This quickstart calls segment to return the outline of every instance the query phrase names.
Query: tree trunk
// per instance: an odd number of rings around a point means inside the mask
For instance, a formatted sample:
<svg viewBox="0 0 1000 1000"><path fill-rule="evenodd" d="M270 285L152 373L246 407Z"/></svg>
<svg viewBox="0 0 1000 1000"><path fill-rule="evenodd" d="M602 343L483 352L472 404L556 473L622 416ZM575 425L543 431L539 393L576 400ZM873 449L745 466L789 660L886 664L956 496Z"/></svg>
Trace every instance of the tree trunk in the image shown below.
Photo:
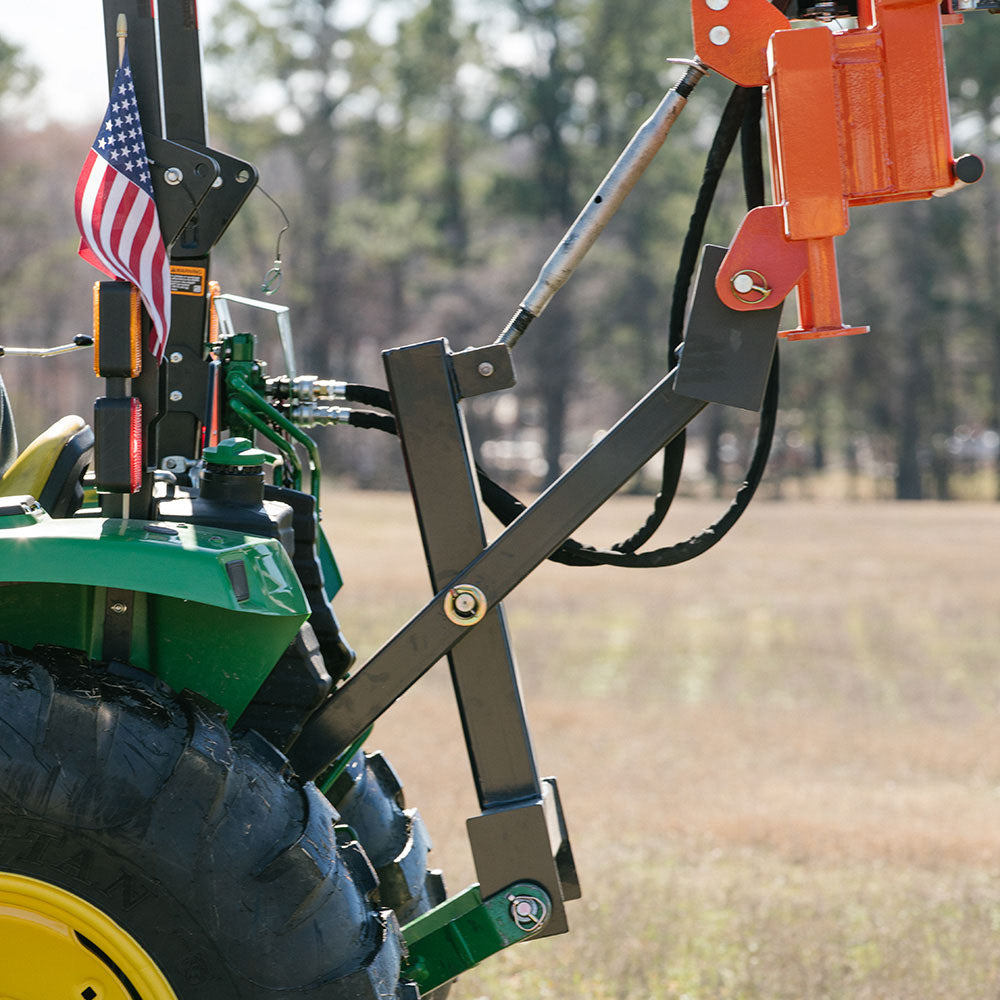
<svg viewBox="0 0 1000 1000"><path fill-rule="evenodd" d="M721 497L724 491L725 479L721 453L721 439L724 429L724 412L721 406L713 406L709 408L705 432L706 446L706 473L712 481L715 497Z"/></svg>
<svg viewBox="0 0 1000 1000"><path fill-rule="evenodd" d="M990 287L996 281L1000 270L1000 197L997 179L988 171L982 182L986 185L983 199L984 257L986 279ZM1000 434L1000 312L993 308L984 317L984 325L991 335L992 347L992 403L989 421L991 428ZM1000 501L1000 448L994 458L995 499ZM986 301L993 301L990 294Z"/></svg>
<svg viewBox="0 0 1000 1000"><path fill-rule="evenodd" d="M900 500L919 500L924 498L918 451L922 430L920 421L921 384L923 380L922 350L918 334L912 327L908 327L904 335L905 364L897 442L896 498Z"/></svg>

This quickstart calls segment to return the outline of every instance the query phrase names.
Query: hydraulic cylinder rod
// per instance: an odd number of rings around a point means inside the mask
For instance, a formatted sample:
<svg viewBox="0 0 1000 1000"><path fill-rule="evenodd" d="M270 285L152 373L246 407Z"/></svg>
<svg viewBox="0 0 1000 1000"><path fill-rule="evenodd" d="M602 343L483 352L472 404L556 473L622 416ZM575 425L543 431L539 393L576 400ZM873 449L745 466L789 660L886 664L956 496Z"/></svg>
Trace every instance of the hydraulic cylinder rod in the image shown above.
<svg viewBox="0 0 1000 1000"><path fill-rule="evenodd" d="M656 109L635 134L542 268L535 283L521 302L519 310L512 318L496 342L513 347L530 322L541 314L557 291L565 284L635 185L641 175L660 149L697 83L708 71L700 62L683 60L688 68L683 78L664 97Z"/></svg>

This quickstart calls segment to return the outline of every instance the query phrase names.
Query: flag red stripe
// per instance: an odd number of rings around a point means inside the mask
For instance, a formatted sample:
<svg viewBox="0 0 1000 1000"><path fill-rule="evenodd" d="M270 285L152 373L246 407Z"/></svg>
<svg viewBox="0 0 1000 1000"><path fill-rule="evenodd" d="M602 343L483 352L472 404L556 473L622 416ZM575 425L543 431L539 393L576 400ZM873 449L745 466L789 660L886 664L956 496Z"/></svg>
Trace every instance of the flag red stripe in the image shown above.
<svg viewBox="0 0 1000 1000"><path fill-rule="evenodd" d="M111 228L115 246L121 248L124 242L125 228L128 217L141 190L133 184L129 184L117 204Z"/></svg>
<svg viewBox="0 0 1000 1000"><path fill-rule="evenodd" d="M161 280L154 282L154 302L158 314L161 318L161 323L151 331L151 340L150 349L152 353L161 358L165 350L167 337L170 331L166 328L169 302L170 275L169 262L162 240L158 240L154 256L153 271L162 275Z"/></svg>
<svg viewBox="0 0 1000 1000"><path fill-rule="evenodd" d="M106 261L112 273L117 275L121 272L114 255L105 244L101 236L100 225L107 193L114 181L114 171L109 169L105 162L101 160L95 170L88 190L90 194L90 203L83 206L85 210L89 207L89 216L85 216L89 235L89 243L93 251Z"/></svg>
<svg viewBox="0 0 1000 1000"><path fill-rule="evenodd" d="M131 246L131 251L128 262L131 273L135 276L135 282L142 287L146 284L141 280L142 274L142 259L146 244L155 221L155 209L152 203L148 199L142 207L142 211Z"/></svg>
<svg viewBox="0 0 1000 1000"><path fill-rule="evenodd" d="M90 223L100 252L115 263L115 257L113 252L109 252L102 230L102 224L107 206L109 196L118 174L112 169L104 169L99 185L93 200Z"/></svg>
<svg viewBox="0 0 1000 1000"><path fill-rule="evenodd" d="M84 195L88 180L95 166L97 159L97 153L92 147L88 154L78 179L75 194L75 203L78 222L80 218L80 207L83 201Z"/></svg>
<svg viewBox="0 0 1000 1000"><path fill-rule="evenodd" d="M123 261L127 260L130 271L133 275L138 275L138 264L131 261L132 254L135 248L137 235L149 200L144 194L141 198L137 190L137 195L124 222L119 239L118 255Z"/></svg>
<svg viewBox="0 0 1000 1000"><path fill-rule="evenodd" d="M77 223L82 235L82 242L88 251L101 262L99 266L111 277L118 276L113 262L103 252L90 221L92 217L93 195L100 185L100 181L106 168L106 162L92 149L78 183L76 210Z"/></svg>

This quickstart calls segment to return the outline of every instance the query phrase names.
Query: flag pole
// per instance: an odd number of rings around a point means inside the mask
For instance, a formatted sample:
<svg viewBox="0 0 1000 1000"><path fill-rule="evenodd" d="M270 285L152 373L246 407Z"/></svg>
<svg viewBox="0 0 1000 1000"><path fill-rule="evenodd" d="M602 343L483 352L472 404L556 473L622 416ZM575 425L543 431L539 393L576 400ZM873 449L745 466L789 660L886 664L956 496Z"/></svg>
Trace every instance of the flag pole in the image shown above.
<svg viewBox="0 0 1000 1000"><path fill-rule="evenodd" d="M125 13L119 13L117 18L116 27L116 31L118 42L118 67L121 68L124 60L126 40L127 36L127 19Z"/></svg>
<svg viewBox="0 0 1000 1000"><path fill-rule="evenodd" d="M116 31L118 50L118 69L120 70L124 62L127 34L127 19L124 12L120 12L117 17L116 26ZM131 499L130 493L125 493L121 494L121 519L128 519L130 515Z"/></svg>

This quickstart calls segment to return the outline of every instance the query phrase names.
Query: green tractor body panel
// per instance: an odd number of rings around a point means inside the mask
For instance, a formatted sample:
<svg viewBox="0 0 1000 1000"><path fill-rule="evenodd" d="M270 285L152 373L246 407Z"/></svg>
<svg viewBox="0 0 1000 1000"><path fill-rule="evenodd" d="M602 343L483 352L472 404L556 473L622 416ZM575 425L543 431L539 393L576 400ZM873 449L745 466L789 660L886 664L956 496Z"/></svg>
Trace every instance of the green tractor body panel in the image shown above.
<svg viewBox="0 0 1000 1000"><path fill-rule="evenodd" d="M317 550L323 573L324 585L324 591L328 600L332 601L343 585L343 579L329 542L321 523L317 527Z"/></svg>
<svg viewBox="0 0 1000 1000"><path fill-rule="evenodd" d="M0 567L0 640L30 649L38 643L80 650L96 661L103 658L107 589L132 592L130 662L162 679L176 690L190 689L222 707L235 722L310 613L305 597L288 555L277 541L231 531L194 525L84 517L52 520L39 508L19 517L0 517L0 536L5 554Z"/></svg>

